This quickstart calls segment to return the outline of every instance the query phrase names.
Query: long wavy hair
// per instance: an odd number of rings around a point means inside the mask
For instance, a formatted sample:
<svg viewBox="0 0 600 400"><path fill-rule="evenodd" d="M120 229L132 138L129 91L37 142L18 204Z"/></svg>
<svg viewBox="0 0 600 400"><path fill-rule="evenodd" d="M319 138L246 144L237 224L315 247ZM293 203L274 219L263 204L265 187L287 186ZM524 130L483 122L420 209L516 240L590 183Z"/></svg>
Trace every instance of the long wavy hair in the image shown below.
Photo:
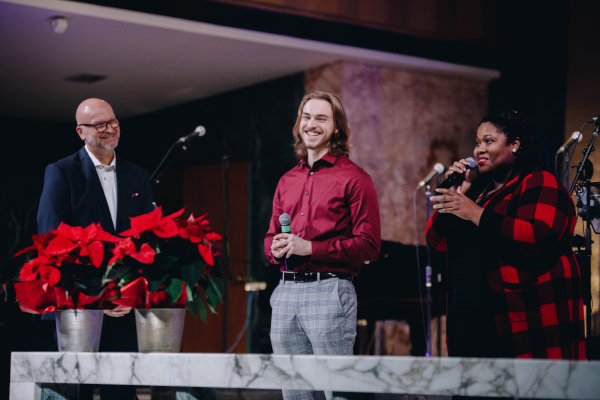
<svg viewBox="0 0 600 400"><path fill-rule="evenodd" d="M294 147L297 158L302 159L307 156L307 150L300 133L300 125L303 109L306 103L310 100L315 99L327 101L331 105L333 114L334 124L334 132L329 143L329 152L336 156L341 155L349 156L350 147L349 141L350 131L347 118L342 104L338 96L330 92L316 91L304 96L298 108L297 118L293 127Z"/></svg>

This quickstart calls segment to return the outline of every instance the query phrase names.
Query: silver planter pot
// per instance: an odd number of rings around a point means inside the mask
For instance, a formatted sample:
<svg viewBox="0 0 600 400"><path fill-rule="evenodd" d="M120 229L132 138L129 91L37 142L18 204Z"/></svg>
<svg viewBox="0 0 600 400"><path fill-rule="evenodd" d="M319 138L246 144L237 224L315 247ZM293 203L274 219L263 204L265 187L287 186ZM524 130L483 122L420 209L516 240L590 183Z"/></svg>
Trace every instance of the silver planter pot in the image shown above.
<svg viewBox="0 0 600 400"><path fill-rule="evenodd" d="M185 318L186 308L151 308L149 309L135 309L135 314L138 343L138 348L140 352L180 352Z"/></svg>
<svg viewBox="0 0 600 400"><path fill-rule="evenodd" d="M56 311L56 329L58 348L60 352L97 352L99 348L103 318L103 310L85 310L69 309L67 310L60 310Z"/></svg>

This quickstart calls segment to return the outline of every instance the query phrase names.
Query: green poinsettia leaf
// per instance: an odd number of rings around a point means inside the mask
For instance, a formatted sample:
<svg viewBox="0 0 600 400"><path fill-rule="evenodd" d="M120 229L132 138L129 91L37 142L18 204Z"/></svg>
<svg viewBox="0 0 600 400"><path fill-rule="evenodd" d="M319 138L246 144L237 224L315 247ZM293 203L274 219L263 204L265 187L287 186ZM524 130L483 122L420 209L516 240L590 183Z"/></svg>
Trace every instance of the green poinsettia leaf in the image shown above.
<svg viewBox="0 0 600 400"><path fill-rule="evenodd" d="M186 291L187 299L188 303L194 301L194 299L199 296L197 296L197 292L192 290L192 288L188 285L186 285ZM196 293L196 297L195 295Z"/></svg>
<svg viewBox="0 0 600 400"><path fill-rule="evenodd" d="M122 264L118 264L108 267L106 272L103 278L103 284L111 281L117 281L123 279L129 272L130 268Z"/></svg>
<svg viewBox="0 0 600 400"><path fill-rule="evenodd" d="M170 283L169 284L165 289L166 293L170 296L172 303L176 303L177 301L180 297L183 291L183 281L179 279L171 279Z"/></svg>
<svg viewBox="0 0 600 400"><path fill-rule="evenodd" d="M207 310L204 301L201 297L202 296L194 296L192 302L188 303L188 310L194 315L198 317L205 323L207 322Z"/></svg>
<svg viewBox="0 0 600 400"><path fill-rule="evenodd" d="M153 277L152 280L149 276L148 279L148 290L152 292L155 292L160 290L168 286L167 284L169 281L169 277L168 275L164 275L161 277Z"/></svg>
<svg viewBox="0 0 600 400"><path fill-rule="evenodd" d="M119 282L118 280L118 285L121 286L122 286L134 280L138 275L134 273L129 271L129 272L124 273L120 278Z"/></svg>
<svg viewBox="0 0 600 400"><path fill-rule="evenodd" d="M201 276L204 266L204 264L198 260L184 264L181 268L181 279L185 281L189 286L194 287L199 280Z"/></svg>
<svg viewBox="0 0 600 400"><path fill-rule="evenodd" d="M216 313L216 306L221 302L224 290L225 284L223 280L219 278L212 278L208 280L208 285L205 290L207 298L207 303L212 313Z"/></svg>

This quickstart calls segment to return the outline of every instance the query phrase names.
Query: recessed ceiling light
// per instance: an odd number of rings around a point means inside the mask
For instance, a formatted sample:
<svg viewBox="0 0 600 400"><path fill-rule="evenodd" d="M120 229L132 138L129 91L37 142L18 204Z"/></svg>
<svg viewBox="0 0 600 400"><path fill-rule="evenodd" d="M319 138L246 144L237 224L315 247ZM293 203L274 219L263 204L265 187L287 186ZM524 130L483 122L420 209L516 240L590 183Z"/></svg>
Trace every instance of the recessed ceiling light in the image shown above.
<svg viewBox="0 0 600 400"><path fill-rule="evenodd" d="M93 83L107 79L107 76L100 75L96 74L86 73L80 73L82 74L78 74L67 77L63 80L73 82L90 84Z"/></svg>

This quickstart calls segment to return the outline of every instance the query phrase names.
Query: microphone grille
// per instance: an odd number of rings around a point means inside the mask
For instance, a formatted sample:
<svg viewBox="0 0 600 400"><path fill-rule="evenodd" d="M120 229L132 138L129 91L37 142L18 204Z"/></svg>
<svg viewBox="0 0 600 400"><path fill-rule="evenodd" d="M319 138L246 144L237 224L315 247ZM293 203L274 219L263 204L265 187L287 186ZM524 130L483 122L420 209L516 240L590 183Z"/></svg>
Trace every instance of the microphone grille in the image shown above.
<svg viewBox="0 0 600 400"><path fill-rule="evenodd" d="M472 157L468 157L465 161L466 161L469 168L470 169L476 168L477 164L476 160Z"/></svg>
<svg viewBox="0 0 600 400"><path fill-rule="evenodd" d="M291 222L291 218L289 214L285 213L284 213L279 216L279 223L283 226L289 226Z"/></svg>
<svg viewBox="0 0 600 400"><path fill-rule="evenodd" d="M197 126L194 130L194 134L195 132L197 136L200 137L204 136L206 133L206 129L202 126Z"/></svg>
<svg viewBox="0 0 600 400"><path fill-rule="evenodd" d="M438 162L433 167L434 170L439 174L443 173L445 170L446 169L444 165L443 164Z"/></svg>

